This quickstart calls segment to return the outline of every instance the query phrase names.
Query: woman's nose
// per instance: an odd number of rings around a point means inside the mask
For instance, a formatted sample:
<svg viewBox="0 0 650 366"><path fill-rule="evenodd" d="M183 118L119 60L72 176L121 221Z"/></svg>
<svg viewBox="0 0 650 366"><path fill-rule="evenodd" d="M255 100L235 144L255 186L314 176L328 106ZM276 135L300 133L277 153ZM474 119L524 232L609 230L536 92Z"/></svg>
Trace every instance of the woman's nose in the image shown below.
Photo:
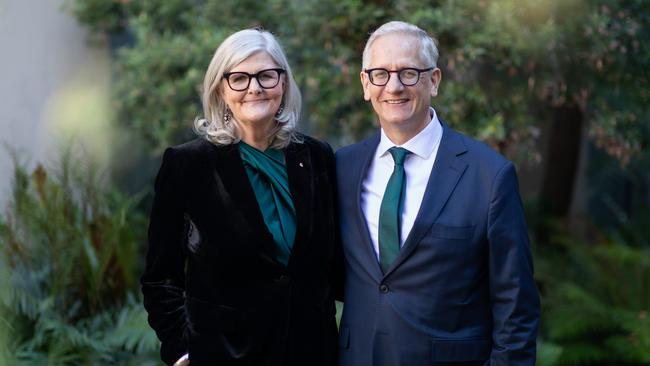
<svg viewBox="0 0 650 366"><path fill-rule="evenodd" d="M257 78L251 78L248 90L249 93L254 93L256 94L261 92L263 90L262 89Z"/></svg>

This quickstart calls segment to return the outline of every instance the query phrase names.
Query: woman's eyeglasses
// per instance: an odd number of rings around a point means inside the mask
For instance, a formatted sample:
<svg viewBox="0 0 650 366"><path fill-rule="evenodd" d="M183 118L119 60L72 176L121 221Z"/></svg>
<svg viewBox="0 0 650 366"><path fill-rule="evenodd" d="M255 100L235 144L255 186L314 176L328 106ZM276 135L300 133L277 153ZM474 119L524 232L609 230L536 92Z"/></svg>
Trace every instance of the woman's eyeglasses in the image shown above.
<svg viewBox="0 0 650 366"><path fill-rule="evenodd" d="M246 91L250 85L251 79L255 78L260 86L265 89L271 89L278 85L280 79L280 75L286 71L280 68L274 68L272 69L268 69L262 70L255 74L251 74L244 72L232 72L224 73L223 77L227 82L230 88L235 91Z"/></svg>

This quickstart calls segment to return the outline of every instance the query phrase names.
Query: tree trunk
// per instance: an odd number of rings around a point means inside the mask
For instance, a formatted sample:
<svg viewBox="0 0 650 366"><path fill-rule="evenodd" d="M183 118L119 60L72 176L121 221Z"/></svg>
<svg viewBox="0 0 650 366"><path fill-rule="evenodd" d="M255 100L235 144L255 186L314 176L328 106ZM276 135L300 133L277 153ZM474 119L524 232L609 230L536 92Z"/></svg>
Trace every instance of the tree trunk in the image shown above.
<svg viewBox="0 0 650 366"><path fill-rule="evenodd" d="M539 224L536 229L536 238L542 242L547 242L550 237L550 232L557 221L567 218L571 205L579 160L582 131L584 120L584 115L578 104L567 102L554 110L552 123L549 132L547 156L539 200L540 218Z"/></svg>

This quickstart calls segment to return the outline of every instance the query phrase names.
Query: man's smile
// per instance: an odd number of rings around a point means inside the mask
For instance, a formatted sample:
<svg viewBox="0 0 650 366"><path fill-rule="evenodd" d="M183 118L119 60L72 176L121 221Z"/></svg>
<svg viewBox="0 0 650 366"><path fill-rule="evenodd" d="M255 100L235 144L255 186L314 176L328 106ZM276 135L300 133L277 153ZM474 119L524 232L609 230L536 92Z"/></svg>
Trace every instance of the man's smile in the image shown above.
<svg viewBox="0 0 650 366"><path fill-rule="evenodd" d="M392 104L401 104L405 103L409 101L409 99L391 99L387 100L384 100L385 103Z"/></svg>

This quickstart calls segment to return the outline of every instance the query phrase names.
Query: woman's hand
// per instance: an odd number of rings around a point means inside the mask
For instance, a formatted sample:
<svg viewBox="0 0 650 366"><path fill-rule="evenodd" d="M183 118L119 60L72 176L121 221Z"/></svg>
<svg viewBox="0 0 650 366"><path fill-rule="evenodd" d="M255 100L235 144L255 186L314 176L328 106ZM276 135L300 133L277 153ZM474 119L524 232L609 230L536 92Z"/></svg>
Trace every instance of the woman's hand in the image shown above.
<svg viewBox="0 0 650 366"><path fill-rule="evenodd" d="M172 365L175 366L189 366L190 364L189 355L187 354L185 354L177 361Z"/></svg>

